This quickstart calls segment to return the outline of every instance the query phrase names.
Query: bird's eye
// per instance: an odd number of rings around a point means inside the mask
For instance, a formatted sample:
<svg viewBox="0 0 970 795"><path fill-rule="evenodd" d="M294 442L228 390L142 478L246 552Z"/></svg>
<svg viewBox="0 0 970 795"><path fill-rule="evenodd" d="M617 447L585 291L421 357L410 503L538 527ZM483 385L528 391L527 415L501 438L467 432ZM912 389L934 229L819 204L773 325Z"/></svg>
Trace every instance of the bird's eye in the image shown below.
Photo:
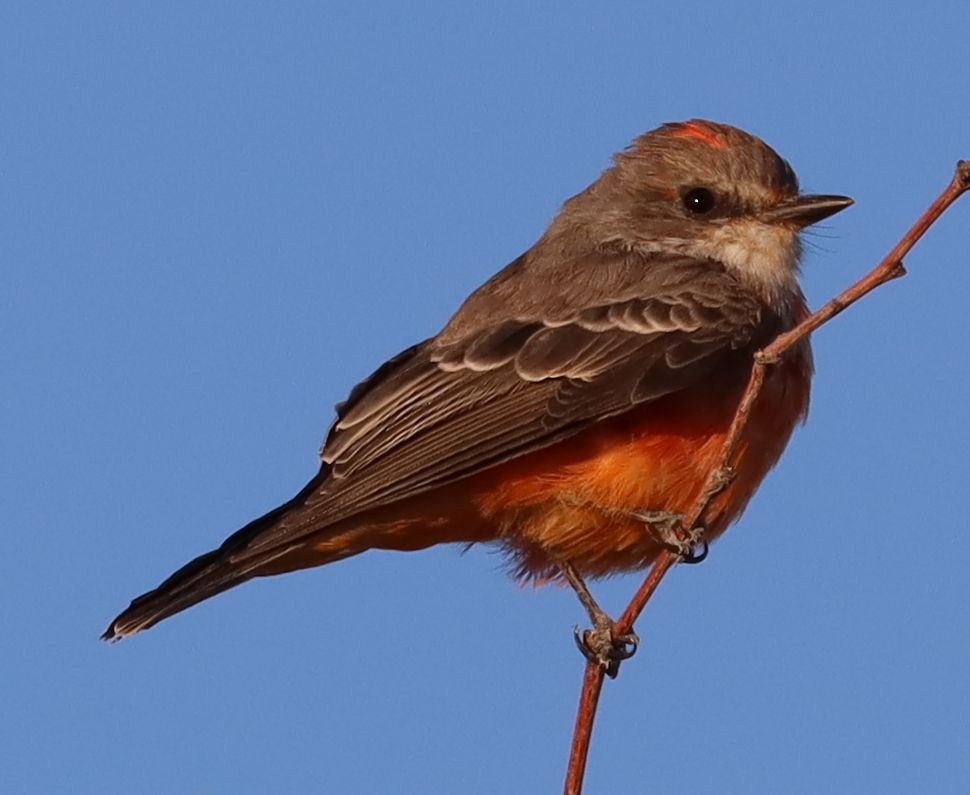
<svg viewBox="0 0 970 795"><path fill-rule="evenodd" d="M704 215L710 212L716 206L716 199L711 190L701 187L689 189L683 196L683 203L687 211L692 215Z"/></svg>

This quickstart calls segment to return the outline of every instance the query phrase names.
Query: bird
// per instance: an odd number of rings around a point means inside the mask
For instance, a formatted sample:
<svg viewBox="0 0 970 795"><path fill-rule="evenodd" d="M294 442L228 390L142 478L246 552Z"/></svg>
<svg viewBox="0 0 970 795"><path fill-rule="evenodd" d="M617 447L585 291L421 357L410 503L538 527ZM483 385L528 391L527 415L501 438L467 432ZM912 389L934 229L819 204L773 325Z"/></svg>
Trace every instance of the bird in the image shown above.
<svg viewBox="0 0 970 795"><path fill-rule="evenodd" d="M514 578L539 583L568 581L582 595L586 580L645 568L679 539L668 531L703 491L739 404L758 350L809 315L798 280L802 230L853 204L847 196L802 194L793 168L761 139L730 125L696 119L662 125L636 138L594 182L565 202L536 243L470 294L437 334L406 349L381 365L341 402L320 451L320 470L293 498L231 534L220 546L192 560L120 612L101 638L122 639L248 580L337 562L372 549L413 551L439 544L489 544L503 551ZM707 504L695 539L709 544L738 518L808 412L813 363L807 338L769 372L731 462L733 479ZM583 600L596 622L602 615Z"/></svg>

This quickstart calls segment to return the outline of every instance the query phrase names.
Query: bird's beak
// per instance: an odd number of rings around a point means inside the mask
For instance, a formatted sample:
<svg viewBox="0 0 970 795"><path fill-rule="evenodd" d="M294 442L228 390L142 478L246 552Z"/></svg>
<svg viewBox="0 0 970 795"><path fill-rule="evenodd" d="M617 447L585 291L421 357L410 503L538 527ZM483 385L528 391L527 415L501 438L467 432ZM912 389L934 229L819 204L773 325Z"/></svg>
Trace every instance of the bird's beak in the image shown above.
<svg viewBox="0 0 970 795"><path fill-rule="evenodd" d="M770 223L790 224L800 228L806 227L822 220L846 208L854 203L851 198L837 195L798 195L767 209L760 214L761 220Z"/></svg>

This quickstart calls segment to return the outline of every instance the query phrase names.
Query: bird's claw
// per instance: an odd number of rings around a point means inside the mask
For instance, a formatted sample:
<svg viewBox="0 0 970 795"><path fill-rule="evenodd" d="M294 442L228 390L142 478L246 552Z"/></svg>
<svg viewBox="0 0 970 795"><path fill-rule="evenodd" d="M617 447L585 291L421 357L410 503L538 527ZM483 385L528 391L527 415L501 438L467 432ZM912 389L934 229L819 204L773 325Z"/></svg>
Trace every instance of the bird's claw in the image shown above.
<svg viewBox="0 0 970 795"><path fill-rule="evenodd" d="M662 540L667 549L677 556L681 563L692 565L699 564L705 560L709 552L709 543L704 539L705 527L695 527L688 532L685 537L672 534Z"/></svg>
<svg viewBox="0 0 970 795"><path fill-rule="evenodd" d="M665 548L680 558L680 562L691 565L700 563L707 557L709 550L709 543L704 539L705 528L701 526L695 527L684 535L679 531L679 526L683 518L682 514L664 511L647 511L636 514L637 518L647 524L656 535Z"/></svg>
<svg viewBox="0 0 970 795"><path fill-rule="evenodd" d="M698 564L704 561L708 555L709 551L709 545L707 541L700 539L692 545L688 544L686 551L678 551L681 563L692 565Z"/></svg>
<svg viewBox="0 0 970 795"><path fill-rule="evenodd" d="M636 653L639 643L639 637L633 632L620 635L613 635L613 627L612 622L581 632L578 627L574 627L574 639L577 647L586 659L601 666L606 675L616 679L621 662L632 657Z"/></svg>
<svg viewBox="0 0 970 795"><path fill-rule="evenodd" d="M598 605L579 574L568 561L560 561L559 566L564 577L574 590L589 616L593 627L581 632L578 627L574 627L574 639L579 650L589 662L596 664L611 678L615 678L618 674L620 663L634 655L640 641L633 632L620 634L615 631L615 623Z"/></svg>

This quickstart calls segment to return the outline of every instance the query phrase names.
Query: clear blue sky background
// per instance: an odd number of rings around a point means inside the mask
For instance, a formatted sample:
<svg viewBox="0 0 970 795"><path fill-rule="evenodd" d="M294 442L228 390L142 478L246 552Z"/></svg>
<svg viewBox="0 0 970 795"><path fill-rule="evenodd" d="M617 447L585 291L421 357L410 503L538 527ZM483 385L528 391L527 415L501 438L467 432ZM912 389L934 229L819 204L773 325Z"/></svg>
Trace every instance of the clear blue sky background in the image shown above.
<svg viewBox="0 0 970 795"><path fill-rule="evenodd" d="M858 203L812 236L803 277L816 304L870 267L945 183L957 158L970 156L968 4L797 3L39 3L4 4L0 19L0 495L5 549L0 557L0 790L4 793L555 792L560 786L582 668L570 631L584 616L568 591L517 589L487 550L368 554L332 567L249 584L114 647L96 641L107 620L132 598L251 518L292 495L312 474L333 404L385 357L436 330L467 292L532 243L563 199L585 186L633 136L664 121L703 115L757 132L794 163L807 190L851 194ZM910 277L887 287L816 336L818 374L811 418L748 511L702 566L675 570L641 622L642 651L606 689L590 759L588 792L959 792L970 786L970 599L967 497L970 200L963 201L909 258ZM605 606L619 610L640 580L625 576L597 586Z"/></svg>

